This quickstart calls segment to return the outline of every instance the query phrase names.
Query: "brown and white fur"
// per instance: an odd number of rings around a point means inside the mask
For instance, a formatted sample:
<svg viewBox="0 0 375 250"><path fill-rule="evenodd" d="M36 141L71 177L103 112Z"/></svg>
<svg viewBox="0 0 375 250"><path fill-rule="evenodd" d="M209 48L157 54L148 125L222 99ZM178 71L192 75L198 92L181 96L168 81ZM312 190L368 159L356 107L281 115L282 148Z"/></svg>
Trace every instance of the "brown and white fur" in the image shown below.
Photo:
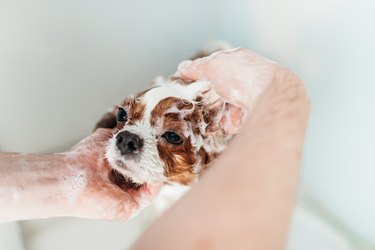
<svg viewBox="0 0 375 250"><path fill-rule="evenodd" d="M147 183L178 183L186 185L192 183L208 168L210 164L225 148L228 142L233 135L228 133L225 128L230 127L230 105L215 93L210 82L204 81L190 82L188 83L174 77L166 79L157 77L151 88L127 98L110 112L105 115L96 127L115 127L115 131L106 149L106 157L111 166L115 171L114 182L130 182L135 186ZM129 135L134 135L142 142L140 147L135 149L130 153L123 153L120 149L118 136L122 137L121 142L128 139ZM166 132L172 132L178 135L183 141L178 144L171 144L164 136ZM117 113L122 109L126 111L128 118L124 121L116 121Z"/></svg>

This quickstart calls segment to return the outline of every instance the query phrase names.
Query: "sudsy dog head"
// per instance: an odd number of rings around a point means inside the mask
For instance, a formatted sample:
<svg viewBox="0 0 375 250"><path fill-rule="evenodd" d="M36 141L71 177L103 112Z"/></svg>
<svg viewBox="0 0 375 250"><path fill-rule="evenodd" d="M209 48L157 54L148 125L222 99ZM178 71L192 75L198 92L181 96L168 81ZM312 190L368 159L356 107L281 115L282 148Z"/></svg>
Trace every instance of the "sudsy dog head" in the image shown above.
<svg viewBox="0 0 375 250"><path fill-rule="evenodd" d="M127 179L137 184L169 182L177 182L183 184L192 183L208 166L213 159L224 150L232 134L233 126L232 122L235 109L216 94L209 82L205 81L199 81L191 83L185 83L179 80L159 79L151 88L126 99L113 110L117 120L117 130L109 142L106 151L106 156L112 168L123 175Z"/></svg>

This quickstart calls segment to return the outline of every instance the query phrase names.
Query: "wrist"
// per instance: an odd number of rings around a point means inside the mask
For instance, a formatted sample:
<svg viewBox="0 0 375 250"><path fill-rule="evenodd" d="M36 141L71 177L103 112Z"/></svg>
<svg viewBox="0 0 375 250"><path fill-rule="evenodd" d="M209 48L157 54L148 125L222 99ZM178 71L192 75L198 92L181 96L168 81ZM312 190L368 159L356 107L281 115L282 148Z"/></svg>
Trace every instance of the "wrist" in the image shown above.
<svg viewBox="0 0 375 250"><path fill-rule="evenodd" d="M46 155L30 154L26 155L22 154L0 154L0 161L5 164L0 167L1 176L0 189L0 196L3 202L0 205L2 212L0 219L2 221L20 220L24 219L43 218L59 216L70 215L71 209L71 204L69 201L69 191L65 189L65 183L69 181L74 172L74 166L71 165L64 156L60 154Z"/></svg>
<svg viewBox="0 0 375 250"><path fill-rule="evenodd" d="M69 216L80 217L80 209L86 193L90 175L91 175L89 166L89 162L85 162L84 156L67 153L69 154L63 154L62 158L61 158L65 168L59 181L59 187L61 191L61 198L63 213L65 213L60 216Z"/></svg>

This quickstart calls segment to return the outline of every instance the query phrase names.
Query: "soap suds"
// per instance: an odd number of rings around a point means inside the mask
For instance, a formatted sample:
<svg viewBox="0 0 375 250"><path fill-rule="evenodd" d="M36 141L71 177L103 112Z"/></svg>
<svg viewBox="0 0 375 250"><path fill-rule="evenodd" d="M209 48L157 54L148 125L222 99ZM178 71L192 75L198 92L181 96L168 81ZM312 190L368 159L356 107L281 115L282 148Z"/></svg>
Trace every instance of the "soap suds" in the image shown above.
<svg viewBox="0 0 375 250"><path fill-rule="evenodd" d="M78 170L73 174L69 176L64 176L61 185L62 183L62 189L65 196L68 200L70 203L74 202L77 198L83 191L85 188L87 184L87 176L86 172L82 170Z"/></svg>

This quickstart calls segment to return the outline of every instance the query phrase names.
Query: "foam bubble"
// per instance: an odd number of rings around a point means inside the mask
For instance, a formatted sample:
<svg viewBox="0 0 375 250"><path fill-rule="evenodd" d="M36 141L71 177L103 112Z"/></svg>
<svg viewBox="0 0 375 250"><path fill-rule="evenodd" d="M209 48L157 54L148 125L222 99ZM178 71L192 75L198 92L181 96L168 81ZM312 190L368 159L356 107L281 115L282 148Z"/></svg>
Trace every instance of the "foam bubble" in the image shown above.
<svg viewBox="0 0 375 250"><path fill-rule="evenodd" d="M64 195L68 200L68 202L74 202L78 196L82 193L87 185L87 173L83 170L79 170L69 176L64 176L61 182L62 188Z"/></svg>

